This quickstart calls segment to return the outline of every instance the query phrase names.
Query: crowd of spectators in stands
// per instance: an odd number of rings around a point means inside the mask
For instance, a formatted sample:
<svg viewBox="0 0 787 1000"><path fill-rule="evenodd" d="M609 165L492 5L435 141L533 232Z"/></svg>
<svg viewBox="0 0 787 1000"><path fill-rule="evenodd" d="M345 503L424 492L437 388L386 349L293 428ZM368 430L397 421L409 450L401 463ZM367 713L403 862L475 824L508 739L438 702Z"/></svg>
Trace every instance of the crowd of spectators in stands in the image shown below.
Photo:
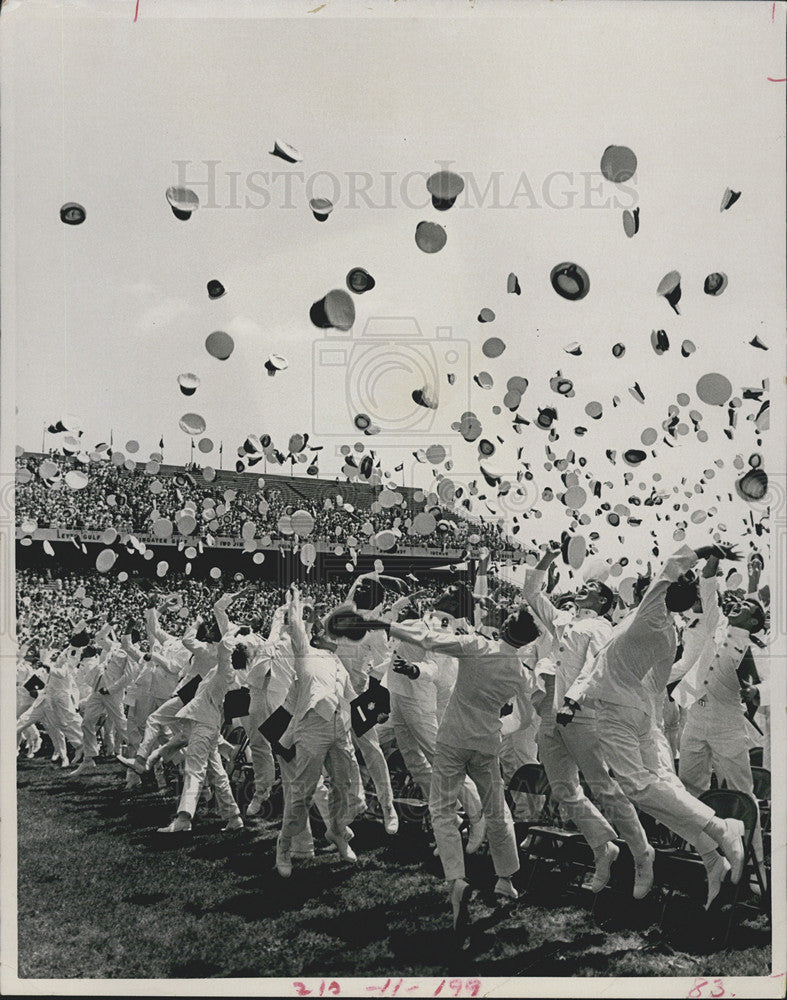
<svg viewBox="0 0 787 1000"><path fill-rule="evenodd" d="M219 479L207 483L199 471L147 471L144 463L131 469L105 461L82 465L75 458L52 452L45 459L59 470L54 477L41 478L40 470L44 456L29 455L17 457L16 524L78 531L113 528L121 534L145 534L160 519L177 520L178 513L190 509L196 522L193 538L227 537L239 540L254 528L254 538L273 541L292 536L285 519L297 510L306 510L315 521L308 540L361 546L366 539L385 529L398 528L403 534L402 542L438 552L484 545L497 552L515 547L498 524L489 521L477 523L440 508L430 508L439 526L429 534L408 536L409 521L423 508L404 490L397 506L382 507L377 499L380 492L369 485L365 506L358 502L358 490L354 490L352 505L342 496L342 483L326 482L318 497L298 499L297 481L285 492L274 483L259 485L260 476L234 476L230 487ZM87 472L87 485L74 489L65 480L72 469ZM314 492L315 480L309 481L310 492Z"/></svg>
<svg viewBox="0 0 787 1000"><path fill-rule="evenodd" d="M83 573L58 569L43 571L18 568L16 577L18 642L21 646L33 641L37 648L62 647L79 622L84 620L90 633L105 621L127 623L132 620L140 627L150 600L163 601L173 595L178 595L179 606L161 611L160 620L165 629L179 635L197 615L209 616L213 605L223 593L243 591L232 608L238 620L259 620L261 633L267 634L274 610L284 602L285 592L280 584L266 581L201 580L173 574L162 580L152 580L146 577L132 577L120 584L115 577L96 572ZM333 582L307 582L299 585L302 593L313 602L320 613L325 613L346 598L349 581ZM443 581L417 585L435 595L446 585Z"/></svg>

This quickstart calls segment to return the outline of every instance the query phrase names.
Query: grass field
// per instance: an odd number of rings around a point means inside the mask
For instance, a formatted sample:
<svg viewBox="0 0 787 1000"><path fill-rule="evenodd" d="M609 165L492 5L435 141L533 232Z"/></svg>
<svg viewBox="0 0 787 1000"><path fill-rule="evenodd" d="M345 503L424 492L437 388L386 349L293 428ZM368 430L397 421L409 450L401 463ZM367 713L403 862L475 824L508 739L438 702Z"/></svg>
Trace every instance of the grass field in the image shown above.
<svg viewBox="0 0 787 1000"><path fill-rule="evenodd" d="M355 824L358 865L347 865L321 850L313 861L297 862L290 880L282 880L273 868L276 827L268 823L226 836L214 811L201 807L190 838L176 842L154 832L174 815L172 806L153 791L124 793L120 767L110 761L100 763L97 777L72 781L46 759L20 761L18 769L19 897L19 976L27 978L141 978L396 975L584 976L767 975L770 971L770 931L762 915L739 925L728 953L709 949L709 924L722 918L705 915L695 900L671 907L663 934L654 928L661 907L655 898L636 903L625 893L608 889L595 900L587 891L570 892L565 877L543 865L528 894L511 908L496 909L485 901L493 880L489 856L469 857L469 878L476 891L471 904L473 927L468 946L460 953L452 946L449 910L438 863L424 834L407 826L392 839L373 821Z"/></svg>

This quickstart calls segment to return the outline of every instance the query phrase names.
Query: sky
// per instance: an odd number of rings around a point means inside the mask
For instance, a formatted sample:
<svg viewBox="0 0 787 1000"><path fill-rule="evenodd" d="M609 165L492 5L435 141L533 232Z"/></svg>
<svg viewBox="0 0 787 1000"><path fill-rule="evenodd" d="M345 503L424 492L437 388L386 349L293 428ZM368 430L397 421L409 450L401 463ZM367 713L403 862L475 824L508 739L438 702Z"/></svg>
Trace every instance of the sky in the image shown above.
<svg viewBox="0 0 787 1000"><path fill-rule="evenodd" d="M344 19L327 8L310 17L175 19L173 5L142 3L136 24L131 5L30 5L4 12L3 60L4 229L4 330L15 338L15 444L38 451L45 424L76 418L88 443L138 441L143 459L164 439L167 462L187 461L190 440L178 426L183 413L199 412L216 447L204 460L216 465L221 441L226 469L246 435L268 433L283 451L291 434L309 432L324 476L340 474L340 445L372 446L398 481L428 489L437 471L464 485L479 478L477 448L450 426L471 410L497 449L487 468L512 481L527 461L534 478L519 508L488 493L494 513L508 520L530 508L520 537L545 541L573 525L572 513L541 495L561 485L544 449L587 459L573 471L606 482L602 498L613 506L660 487L689 509L639 508L643 525L613 529L586 504L603 556L648 560L654 539L672 547L675 522L701 510L710 520L688 526L686 540L700 545L721 522L737 538L748 512L735 493L735 458L760 452L783 501L784 239L784 83L778 83L784 63L784 8L769 4L543 4L468 6L455 18L405 15ZM735 396L771 377L775 428L757 445L753 402L743 402L733 442L724 435L728 409L698 401L697 379L712 371L728 376ZM377 286L355 300L356 319L351 331L320 330L309 321L310 306L330 290L342 288L352 266L369 270ZM551 269L563 261L577 262L590 275L590 293L579 302L560 299L549 283ZM466 178L465 192L448 212L430 205L424 179L445 166ZM624 186L602 179L599 160L609 144L633 149L639 169ZM514 433L511 412L494 413L513 374L530 382L518 411L531 424ZM174 218L164 192L177 183L193 188L201 206L186 222ZM414 243L420 221L443 224L448 240L440 253L424 254ZM661 427L679 392L689 395L679 417L690 430L668 448ZM410 395L433 368L440 396L437 411L415 408ZM657 444L636 470L620 460L650 427L659 431ZM679 316L655 291L662 277L676 269L683 280ZM226 362L208 356L204 340L215 329L231 333L236 350ZM454 468L417 462L412 452L441 443ZM58 211L69 200L86 207L85 224L65 227ZM383 431L364 439L352 424L360 409L373 414ZM532 422L549 405L558 409L555 442ZM277 138L296 146L304 160L292 165L270 154ZM326 223L313 218L308 198L329 197L336 205ZM725 272L729 287L717 298L702 293L706 275ZM574 382L574 398L560 397L548 385L558 371ZM197 373L202 383L192 398L179 393L177 375ZM623 232L622 211L640 209L640 231L631 239ZM270 378L263 365L271 353L285 356L290 367ZM507 345L500 358L485 358L481 346L494 335ZM651 346L651 331L665 330L671 347L659 357ZM688 411L699 410L708 441L698 442ZM743 193L729 212L718 209L727 187ZM228 291L209 301L205 283L217 277ZM591 400L602 403L603 419L591 420L583 410ZM506 293L508 273L517 274L522 295ZM482 389L471 378L486 370L494 388ZM494 310L493 323L478 323L481 308ZM679 347L688 338L697 350L685 359ZM572 341L582 345L578 358L563 350ZM611 356L616 342L627 345L622 359ZM748 346L755 334L770 350ZM628 391L638 382L644 404Z"/></svg>

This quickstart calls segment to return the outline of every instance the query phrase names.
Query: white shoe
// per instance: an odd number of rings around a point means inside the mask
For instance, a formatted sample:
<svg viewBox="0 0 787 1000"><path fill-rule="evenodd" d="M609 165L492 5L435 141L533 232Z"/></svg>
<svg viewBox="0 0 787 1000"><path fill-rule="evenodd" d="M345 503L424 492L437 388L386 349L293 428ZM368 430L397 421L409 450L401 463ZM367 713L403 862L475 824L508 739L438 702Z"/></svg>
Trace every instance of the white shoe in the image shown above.
<svg viewBox="0 0 787 1000"><path fill-rule="evenodd" d="M182 820L176 817L167 827L159 828L157 832L161 834L173 834L191 832L192 829L190 820Z"/></svg>
<svg viewBox="0 0 787 1000"><path fill-rule="evenodd" d="M128 769L126 775L125 790L131 790L141 785L142 781L139 775L134 770Z"/></svg>
<svg viewBox="0 0 787 1000"><path fill-rule="evenodd" d="M315 853L314 848L310 850L292 850L290 853L291 859L308 860L315 858Z"/></svg>
<svg viewBox="0 0 787 1000"><path fill-rule="evenodd" d="M486 833L486 819L482 816L476 820L470 822L469 827L467 844L465 848L466 854L473 854L479 849L484 840Z"/></svg>
<svg viewBox="0 0 787 1000"><path fill-rule="evenodd" d="M27 759L31 759L34 758L36 751L31 748L28 748L26 755Z"/></svg>
<svg viewBox="0 0 787 1000"><path fill-rule="evenodd" d="M70 777L78 777L97 772L97 767L94 761L90 760L83 760L82 762L75 770L70 772Z"/></svg>
<svg viewBox="0 0 787 1000"><path fill-rule="evenodd" d="M653 867L655 856L655 851L649 844L646 853L634 859L634 868L635 874L633 892L633 898L639 900L645 898L652 888L654 879Z"/></svg>
<svg viewBox="0 0 787 1000"><path fill-rule="evenodd" d="M222 832L233 832L244 828L244 823L241 816L237 815L229 819L222 829Z"/></svg>
<svg viewBox="0 0 787 1000"><path fill-rule="evenodd" d="M743 847L743 838L745 831L743 821L736 819L727 818L722 821L725 827L725 833L719 846L721 852L730 864L731 870L731 882L736 885L742 877L744 852Z"/></svg>
<svg viewBox="0 0 787 1000"><path fill-rule="evenodd" d="M83 761L84 757L84 752L82 748L83 747L79 747L76 752L73 759L72 764L76 765Z"/></svg>
<svg viewBox="0 0 787 1000"><path fill-rule="evenodd" d="M117 759L124 767L140 776L145 775L145 766L136 758L126 757L118 754Z"/></svg>
<svg viewBox="0 0 787 1000"><path fill-rule="evenodd" d="M510 900L514 901L518 899L519 895L512 883L510 878L498 878L494 890L495 896L503 897Z"/></svg>
<svg viewBox="0 0 787 1000"><path fill-rule="evenodd" d="M600 892L608 885L611 875L611 870L612 866L619 854L619 848L608 840L599 850L595 855L595 869L593 877L590 884L590 891L594 893Z"/></svg>
<svg viewBox="0 0 787 1000"><path fill-rule="evenodd" d="M466 935L469 919L468 907L471 894L471 889L468 883L463 879L456 879L453 884L450 893L450 899L452 910L454 932L459 942L463 941Z"/></svg>
<svg viewBox="0 0 787 1000"><path fill-rule="evenodd" d="M67 755L60 758L60 765L62 769L68 769L71 765Z"/></svg>
<svg viewBox="0 0 787 1000"><path fill-rule="evenodd" d="M59 759L59 755L58 753L54 753L50 758L51 762L56 763L57 763Z"/></svg>
<svg viewBox="0 0 787 1000"><path fill-rule="evenodd" d="M254 817L260 814L264 803L268 801L270 794L270 790L268 790L264 793L255 792L253 797L247 808L246 813L247 817Z"/></svg>
<svg viewBox="0 0 787 1000"><path fill-rule="evenodd" d="M342 860L349 862L356 862L357 858L346 839L337 836L327 831L326 832L326 838L329 843L335 844L338 853Z"/></svg>
<svg viewBox="0 0 787 1000"><path fill-rule="evenodd" d="M707 911L719 893L722 885L727 875L731 870L729 862L714 851L710 867L706 864L708 887L705 909Z"/></svg>
<svg viewBox="0 0 787 1000"><path fill-rule="evenodd" d="M390 835L395 835L399 829L399 819L393 804L388 805L382 805L385 832Z"/></svg>
<svg viewBox="0 0 787 1000"><path fill-rule="evenodd" d="M289 848L284 849L280 841L277 839L276 850L276 856L275 867L281 877L286 878L290 877L292 873L292 865L291 852Z"/></svg>

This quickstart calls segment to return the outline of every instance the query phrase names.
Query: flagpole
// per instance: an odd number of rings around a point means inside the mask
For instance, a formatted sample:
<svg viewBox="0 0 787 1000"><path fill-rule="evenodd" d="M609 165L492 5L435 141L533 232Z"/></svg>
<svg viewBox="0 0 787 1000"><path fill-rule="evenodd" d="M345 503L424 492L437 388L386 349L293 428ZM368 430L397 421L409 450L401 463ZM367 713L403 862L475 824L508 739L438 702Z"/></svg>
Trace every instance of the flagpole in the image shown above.
<svg viewBox="0 0 787 1000"><path fill-rule="evenodd" d="M45 445L46 429L47 425L44 422L42 432L42 444L41 449L43 455L45 452Z"/></svg>
<svg viewBox="0 0 787 1000"><path fill-rule="evenodd" d="M219 453L220 461L220 471L223 471L223 439L220 443Z"/></svg>

